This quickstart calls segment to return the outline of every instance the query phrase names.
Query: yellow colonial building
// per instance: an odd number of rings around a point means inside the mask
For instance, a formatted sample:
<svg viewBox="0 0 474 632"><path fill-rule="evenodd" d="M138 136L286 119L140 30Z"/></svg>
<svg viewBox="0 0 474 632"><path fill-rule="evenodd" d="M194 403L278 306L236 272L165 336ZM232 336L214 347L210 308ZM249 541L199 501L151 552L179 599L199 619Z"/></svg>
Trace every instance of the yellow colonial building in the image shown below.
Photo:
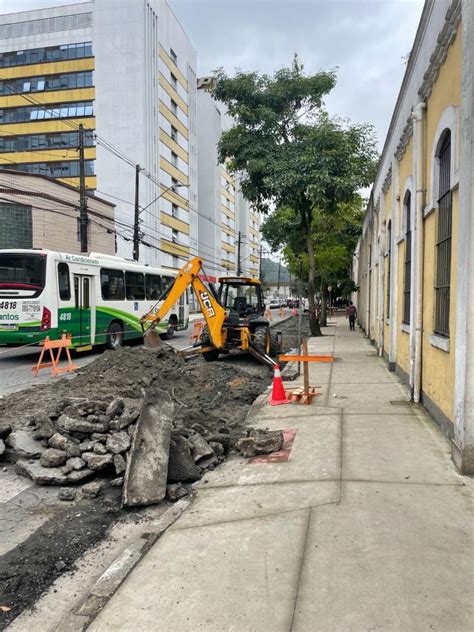
<svg viewBox="0 0 474 632"><path fill-rule="evenodd" d="M472 358L474 347L474 224L473 142L474 4L471 0L426 0L383 150L378 171L364 219L363 231L354 263L355 279L360 288L357 297L359 323L385 359L406 385L414 402L421 402L452 441L452 458L461 472L474 473L474 365Z"/></svg>

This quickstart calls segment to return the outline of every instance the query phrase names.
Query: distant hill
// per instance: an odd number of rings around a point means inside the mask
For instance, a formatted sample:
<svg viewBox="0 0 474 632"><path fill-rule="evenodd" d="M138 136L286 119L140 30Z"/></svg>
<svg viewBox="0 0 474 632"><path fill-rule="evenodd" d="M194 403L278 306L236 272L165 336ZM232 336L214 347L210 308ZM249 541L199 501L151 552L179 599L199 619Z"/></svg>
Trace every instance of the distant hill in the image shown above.
<svg viewBox="0 0 474 632"><path fill-rule="evenodd" d="M267 283L278 283L278 269L279 265L277 261L272 260L268 258L262 258L262 271L263 281ZM280 274L280 282L282 283L289 282L290 276L288 269L281 263Z"/></svg>

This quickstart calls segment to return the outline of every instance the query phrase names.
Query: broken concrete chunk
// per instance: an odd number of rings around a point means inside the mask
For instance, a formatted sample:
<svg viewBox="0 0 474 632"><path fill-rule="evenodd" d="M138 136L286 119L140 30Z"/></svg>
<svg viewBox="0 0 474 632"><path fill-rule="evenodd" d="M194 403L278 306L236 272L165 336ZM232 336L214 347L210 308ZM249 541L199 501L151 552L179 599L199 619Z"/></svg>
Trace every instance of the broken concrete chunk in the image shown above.
<svg viewBox="0 0 474 632"><path fill-rule="evenodd" d="M65 464L67 459L67 452L53 448L47 448L42 454L40 458L40 464L44 467L57 467Z"/></svg>
<svg viewBox="0 0 474 632"><path fill-rule="evenodd" d="M117 475L121 474L125 471L126 467L126 462L124 458L121 454L115 454L113 458L115 469Z"/></svg>
<svg viewBox="0 0 474 632"><path fill-rule="evenodd" d="M170 444L168 471L168 475L167 479L169 483L185 482L194 482L200 479L202 474L200 469L195 463L190 450L188 441L180 435L175 435Z"/></svg>
<svg viewBox="0 0 474 632"><path fill-rule="evenodd" d="M171 433L171 425L173 413L173 405L168 395L157 389L147 389L127 463L122 500L124 506L135 506L155 504L162 500L165 496Z"/></svg>
<svg viewBox="0 0 474 632"><path fill-rule="evenodd" d="M136 424L133 424L129 426L128 425L127 432L131 439L133 439L134 434L136 429Z"/></svg>
<svg viewBox="0 0 474 632"><path fill-rule="evenodd" d="M78 432L87 434L98 433L103 433L105 429L104 425L99 423L92 423L84 419L73 418L63 414L58 420L58 426L65 431L70 432Z"/></svg>
<svg viewBox="0 0 474 632"><path fill-rule="evenodd" d="M0 455L2 455L5 451L6 447L3 439L0 439Z"/></svg>
<svg viewBox="0 0 474 632"><path fill-rule="evenodd" d="M82 469L77 471L75 470L67 474L67 483L78 483L94 475L96 473L91 469L86 469Z"/></svg>
<svg viewBox="0 0 474 632"><path fill-rule="evenodd" d="M120 487L123 485L124 481L124 477L122 476L120 476L110 481L110 485L113 487Z"/></svg>
<svg viewBox="0 0 474 632"><path fill-rule="evenodd" d="M66 501L74 501L76 497L76 489L72 488L61 488L58 493L58 496L59 500Z"/></svg>
<svg viewBox="0 0 474 632"><path fill-rule="evenodd" d="M123 398L114 398L108 406L105 413L107 417L111 420L121 415L124 409L125 405Z"/></svg>
<svg viewBox="0 0 474 632"><path fill-rule="evenodd" d="M59 560L59 561L55 563L56 570L59 572L60 572L65 569L67 565L66 564L63 560Z"/></svg>
<svg viewBox="0 0 474 632"><path fill-rule="evenodd" d="M25 430L15 430L9 434L5 441L6 445L12 449L16 454L18 456L27 459L38 459L45 450L45 449L39 442L32 438L29 432Z"/></svg>
<svg viewBox="0 0 474 632"><path fill-rule="evenodd" d="M68 467L70 472L71 471L76 470L76 471L85 468L86 464L84 460L82 458L78 457L72 457L74 458L69 458L66 462L66 467Z"/></svg>
<svg viewBox="0 0 474 632"><path fill-rule="evenodd" d="M213 451L216 456L219 457L223 456L225 451L223 446L221 442L212 441L208 443L210 444L209 445Z"/></svg>
<svg viewBox="0 0 474 632"><path fill-rule="evenodd" d="M211 469L218 463L218 459L214 453L212 457L208 457L199 461L199 467L202 469L207 469L207 468Z"/></svg>
<svg viewBox="0 0 474 632"><path fill-rule="evenodd" d="M103 455L107 453L107 450L104 444L98 442L93 445L93 452L96 454Z"/></svg>
<svg viewBox="0 0 474 632"><path fill-rule="evenodd" d="M87 466L93 470L98 471L102 470L106 468L113 463L113 458L111 454L99 455L94 453L86 452L82 454L82 459L86 462Z"/></svg>
<svg viewBox="0 0 474 632"><path fill-rule="evenodd" d="M106 445L106 449L110 452L114 454L118 454L124 452L129 448L131 444L131 440L129 436L126 432L118 432L107 437Z"/></svg>
<svg viewBox="0 0 474 632"><path fill-rule="evenodd" d="M283 443L283 434L279 431L251 430L249 437L243 438L237 442L237 448L246 459L257 455L266 454L281 450Z"/></svg>
<svg viewBox="0 0 474 632"><path fill-rule="evenodd" d="M177 501L188 494L188 490L185 489L180 482L176 484L168 485L166 489L166 495L167 499L173 502Z"/></svg>
<svg viewBox="0 0 474 632"><path fill-rule="evenodd" d="M80 443L78 447L79 447L80 452L92 452L94 448L95 442L93 441L85 441Z"/></svg>
<svg viewBox="0 0 474 632"><path fill-rule="evenodd" d="M0 439L6 439L6 437L10 434L12 430L12 426L8 424L4 423L0 423Z"/></svg>
<svg viewBox="0 0 474 632"><path fill-rule="evenodd" d="M200 461L207 458L215 456L212 449L204 438L200 434L196 433L197 434L191 434L188 438L188 440L191 444L192 448L192 454L195 462L199 464Z"/></svg>
<svg viewBox="0 0 474 632"><path fill-rule="evenodd" d="M107 435L101 432L94 432L93 434L92 432L91 439L93 441L97 441L101 443L105 443L107 439Z"/></svg>
<svg viewBox="0 0 474 632"><path fill-rule="evenodd" d="M87 498L94 498L98 496L100 492L103 488L106 482L103 481L93 481L88 483L83 486L81 491L82 497Z"/></svg>
<svg viewBox="0 0 474 632"><path fill-rule="evenodd" d="M57 432L51 436L48 441L48 445L52 448L65 451L67 454L68 458L80 456L80 449L78 444L74 442L71 438L65 436Z"/></svg>
<svg viewBox="0 0 474 632"><path fill-rule="evenodd" d="M68 481L67 475L59 468L46 468L40 465L38 461L29 462L26 460L21 459L16 463L15 470L17 474L25 476L31 479L36 483L40 485L65 485Z"/></svg>
<svg viewBox="0 0 474 632"><path fill-rule="evenodd" d="M54 424L48 415L39 413L39 414L34 416L33 421L34 428L32 434L35 439L48 439L56 432L56 428Z"/></svg>

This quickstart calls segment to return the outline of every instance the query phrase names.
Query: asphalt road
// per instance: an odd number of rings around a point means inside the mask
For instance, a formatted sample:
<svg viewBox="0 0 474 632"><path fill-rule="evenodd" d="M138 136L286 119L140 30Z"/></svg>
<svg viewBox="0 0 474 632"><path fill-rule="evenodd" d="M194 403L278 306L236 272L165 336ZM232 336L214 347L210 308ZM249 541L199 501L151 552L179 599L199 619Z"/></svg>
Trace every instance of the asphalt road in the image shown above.
<svg viewBox="0 0 474 632"><path fill-rule="evenodd" d="M31 369L36 364L40 351L39 347L8 348L0 346L0 397L25 389L32 385L40 384L55 379L46 368L36 378ZM97 347L90 351L72 354L74 362L81 367L90 363L103 352L103 347ZM190 344L190 336L193 324L186 330L177 332L173 338L167 342L177 349L182 349ZM277 309L272 312L273 319L272 323L279 322L283 318L278 315ZM289 310L285 310L283 320L289 315ZM130 343L139 346L138 342Z"/></svg>

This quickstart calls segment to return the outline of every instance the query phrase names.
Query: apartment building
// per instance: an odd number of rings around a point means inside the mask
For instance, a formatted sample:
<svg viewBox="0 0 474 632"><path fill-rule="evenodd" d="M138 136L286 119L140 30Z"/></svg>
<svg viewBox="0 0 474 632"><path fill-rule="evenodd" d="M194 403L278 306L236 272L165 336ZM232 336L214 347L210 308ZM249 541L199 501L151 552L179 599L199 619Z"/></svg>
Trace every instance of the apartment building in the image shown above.
<svg viewBox="0 0 474 632"><path fill-rule="evenodd" d="M453 460L461 472L474 474L474 366L472 354L474 347L474 223L474 158L472 154L474 127L474 4L469 0L426 0L421 19L391 122L364 220L363 233L358 246L354 277L360 288L357 296L360 325L407 387L414 402L421 402L451 440Z"/></svg>
<svg viewBox="0 0 474 632"><path fill-rule="evenodd" d="M244 198L239 187L238 178L231 175L223 164L219 163L217 146L223 132L231 128L233 124L232 118L227 114L223 105L215 101L206 89L210 83L210 78L199 78L197 85L198 157L199 254L203 258L208 269L208 276L233 275L239 273L243 275L258 276L260 239L258 216Z"/></svg>
<svg viewBox="0 0 474 632"><path fill-rule="evenodd" d="M93 0L75 4L0 16L0 166L53 177L75 186L79 184L78 129L81 123L85 129L85 172L87 188L116 204L117 253L131 258L136 174L138 169L141 238L139 260L147 264L180 267L189 256L197 253L197 158L196 135L196 53L165 0Z"/></svg>
<svg viewBox="0 0 474 632"><path fill-rule="evenodd" d="M76 187L44 175L0 169L0 249L16 248L21 249L46 249L74 254L81 254L79 215L79 193ZM114 204L97 196L90 196L88 203L89 220L88 231L89 250L111 255L115 255L115 239Z"/></svg>

